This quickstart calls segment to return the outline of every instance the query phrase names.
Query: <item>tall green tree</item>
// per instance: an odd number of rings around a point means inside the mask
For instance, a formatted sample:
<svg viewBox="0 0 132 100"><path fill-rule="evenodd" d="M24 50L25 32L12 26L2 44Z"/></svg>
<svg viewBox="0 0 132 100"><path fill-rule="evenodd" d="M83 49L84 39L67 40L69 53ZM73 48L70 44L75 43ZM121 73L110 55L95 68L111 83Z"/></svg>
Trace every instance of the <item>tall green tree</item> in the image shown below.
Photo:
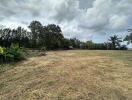
<svg viewBox="0 0 132 100"><path fill-rule="evenodd" d="M31 38L30 34L31 36L30 32L29 32L23 28L22 27L18 27L16 30L16 34L15 39L16 39L16 43L19 43L20 46L29 47L30 43L29 45L29 42Z"/></svg>
<svg viewBox="0 0 132 100"><path fill-rule="evenodd" d="M0 45L7 47L11 45L10 44L12 37L12 30L9 28L3 28L5 29L1 29L0 34Z"/></svg>
<svg viewBox="0 0 132 100"><path fill-rule="evenodd" d="M126 36L124 40L124 41L128 41L128 44L132 43L132 29L130 29L128 30L129 34L129 35Z"/></svg>
<svg viewBox="0 0 132 100"><path fill-rule="evenodd" d="M67 39L65 37L62 41L62 48L65 49L70 49L70 46L72 46L72 44L70 40L71 39Z"/></svg>
<svg viewBox="0 0 132 100"><path fill-rule="evenodd" d="M71 46L73 46L73 48L80 48L81 42L79 39L75 38L71 38L70 41L71 42Z"/></svg>
<svg viewBox="0 0 132 100"><path fill-rule="evenodd" d="M53 24L49 24L51 25L46 25L48 26L44 27L44 31L46 36L44 37L46 37L45 40L46 45L48 49L56 49L61 47L63 38L65 37L63 36L61 28L57 25Z"/></svg>
<svg viewBox="0 0 132 100"><path fill-rule="evenodd" d="M32 44L31 42L33 48L34 46L36 48L39 43L39 35L43 32L43 28L42 24L38 21L32 21L29 26L28 26L31 31L32 37Z"/></svg>
<svg viewBox="0 0 132 100"><path fill-rule="evenodd" d="M120 48L121 44L120 44L122 41L123 40L116 35L112 36L108 39L108 40L111 45L112 45L112 49L114 49L114 50L118 48Z"/></svg>

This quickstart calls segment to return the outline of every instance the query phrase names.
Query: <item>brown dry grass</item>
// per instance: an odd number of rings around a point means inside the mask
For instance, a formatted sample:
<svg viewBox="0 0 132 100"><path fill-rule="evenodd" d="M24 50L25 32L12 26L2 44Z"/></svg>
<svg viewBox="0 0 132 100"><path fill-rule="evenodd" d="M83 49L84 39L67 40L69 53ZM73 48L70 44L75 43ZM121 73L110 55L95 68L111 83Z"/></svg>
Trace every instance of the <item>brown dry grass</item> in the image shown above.
<svg viewBox="0 0 132 100"><path fill-rule="evenodd" d="M58 51L54 52L48 52L47 56L38 57L34 57L30 58L26 61L17 64L17 66L12 69L10 69L1 74L0 75L0 100L132 100L132 67L128 66L128 63L123 61L124 60L116 59L116 60L113 58L100 53L100 51L96 52L97 53L90 51Z"/></svg>

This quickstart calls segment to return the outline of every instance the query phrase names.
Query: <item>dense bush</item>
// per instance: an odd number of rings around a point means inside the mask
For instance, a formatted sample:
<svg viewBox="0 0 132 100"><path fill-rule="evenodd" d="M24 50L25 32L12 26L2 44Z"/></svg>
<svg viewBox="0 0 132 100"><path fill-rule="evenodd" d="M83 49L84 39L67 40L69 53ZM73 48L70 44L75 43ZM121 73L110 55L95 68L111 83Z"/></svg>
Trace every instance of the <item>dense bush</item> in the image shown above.
<svg viewBox="0 0 132 100"><path fill-rule="evenodd" d="M0 62L3 62L4 60L4 48L0 47Z"/></svg>
<svg viewBox="0 0 132 100"><path fill-rule="evenodd" d="M19 60L23 60L24 58L24 53L23 48L21 48L20 49L19 44L12 43L14 44L11 44L10 48L8 50L7 54L8 54L12 57L14 57L12 58L16 61Z"/></svg>
<svg viewBox="0 0 132 100"><path fill-rule="evenodd" d="M18 61L23 60L25 57L25 53L22 47L21 49L19 46L19 44L11 44L10 48L4 48L0 47L0 63L4 63Z"/></svg>

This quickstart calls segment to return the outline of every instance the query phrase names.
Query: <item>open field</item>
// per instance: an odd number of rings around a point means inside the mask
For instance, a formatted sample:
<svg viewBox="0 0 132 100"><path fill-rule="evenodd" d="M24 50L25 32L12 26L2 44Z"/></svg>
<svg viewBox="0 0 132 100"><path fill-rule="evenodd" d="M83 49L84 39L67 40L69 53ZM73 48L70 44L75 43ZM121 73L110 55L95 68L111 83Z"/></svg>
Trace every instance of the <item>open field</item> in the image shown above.
<svg viewBox="0 0 132 100"><path fill-rule="evenodd" d="M47 53L47 56L36 57L32 57L22 62L18 63L14 65L7 65L1 68L0 73L0 100L132 100L132 51L98 51L73 50L69 51L52 51Z"/></svg>

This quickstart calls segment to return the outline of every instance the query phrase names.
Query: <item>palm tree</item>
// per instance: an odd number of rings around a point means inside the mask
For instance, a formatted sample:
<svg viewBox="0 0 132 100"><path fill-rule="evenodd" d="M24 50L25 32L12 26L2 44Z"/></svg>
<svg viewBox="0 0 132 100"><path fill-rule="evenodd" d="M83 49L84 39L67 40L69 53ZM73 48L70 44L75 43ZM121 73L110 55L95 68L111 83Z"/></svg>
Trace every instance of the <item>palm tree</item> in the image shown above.
<svg viewBox="0 0 132 100"><path fill-rule="evenodd" d="M122 41L122 39L117 36L119 35L113 35L115 36L111 36L110 39L108 39L111 45L112 45L112 49L114 49L114 50L118 48L120 48L120 44Z"/></svg>
<svg viewBox="0 0 132 100"><path fill-rule="evenodd" d="M132 43L132 29L128 29L129 35L126 36L124 40L124 41L128 41L128 44Z"/></svg>

